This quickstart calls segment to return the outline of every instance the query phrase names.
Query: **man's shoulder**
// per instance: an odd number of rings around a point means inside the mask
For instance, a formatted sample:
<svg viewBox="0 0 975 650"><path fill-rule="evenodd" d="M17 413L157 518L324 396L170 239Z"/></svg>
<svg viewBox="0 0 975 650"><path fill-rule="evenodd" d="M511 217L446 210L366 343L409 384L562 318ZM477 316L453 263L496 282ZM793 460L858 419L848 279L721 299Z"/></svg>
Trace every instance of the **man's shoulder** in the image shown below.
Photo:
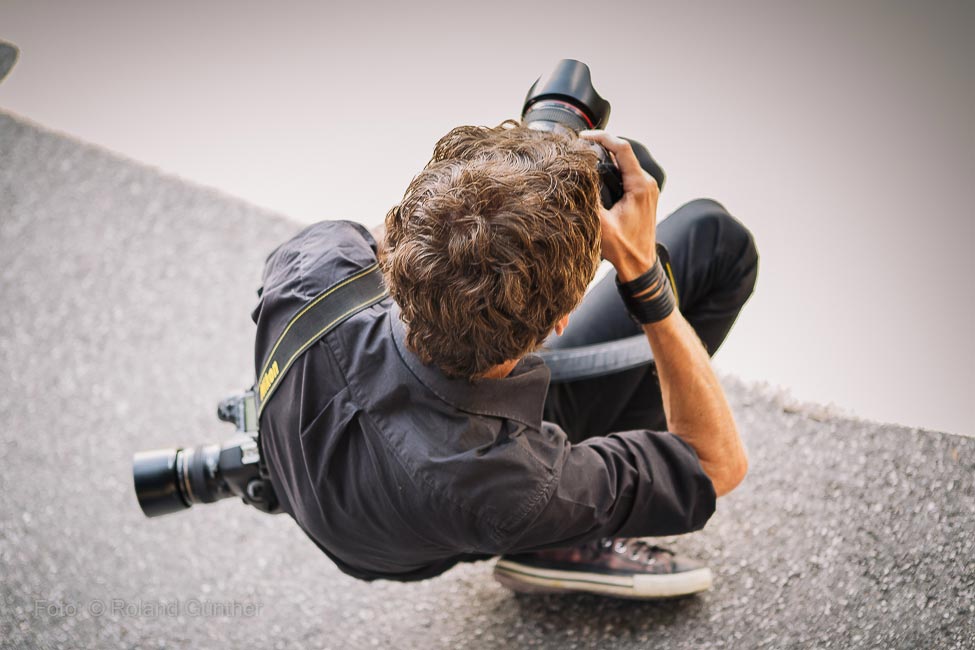
<svg viewBox="0 0 975 650"><path fill-rule="evenodd" d="M364 268L376 263L376 243L366 228L357 222L340 221L322 221L307 227L274 250L267 259L264 272L263 293L267 293L283 285L309 300L333 284Z"/></svg>
<svg viewBox="0 0 975 650"><path fill-rule="evenodd" d="M302 307L333 285L363 269L377 263L376 243L366 228L356 222L338 220L319 222L305 228L273 250L267 258L263 272L262 285L258 290L259 300L252 312L252 318L260 329L276 330Z"/></svg>

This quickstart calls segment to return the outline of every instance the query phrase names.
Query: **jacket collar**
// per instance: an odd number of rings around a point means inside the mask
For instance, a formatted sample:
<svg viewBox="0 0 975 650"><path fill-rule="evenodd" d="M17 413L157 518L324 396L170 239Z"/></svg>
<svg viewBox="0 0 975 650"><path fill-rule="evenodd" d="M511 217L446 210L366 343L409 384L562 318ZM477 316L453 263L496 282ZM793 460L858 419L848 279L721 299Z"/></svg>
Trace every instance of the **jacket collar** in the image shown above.
<svg viewBox="0 0 975 650"><path fill-rule="evenodd" d="M394 301L389 311L389 320L397 350L403 361L419 381L444 401L462 411L516 421L537 430L541 428L543 409L550 378L550 370L539 356L530 354L523 357L508 376L500 379L483 378L473 381L449 378L433 365L425 365L406 345L406 328L402 321L400 308Z"/></svg>

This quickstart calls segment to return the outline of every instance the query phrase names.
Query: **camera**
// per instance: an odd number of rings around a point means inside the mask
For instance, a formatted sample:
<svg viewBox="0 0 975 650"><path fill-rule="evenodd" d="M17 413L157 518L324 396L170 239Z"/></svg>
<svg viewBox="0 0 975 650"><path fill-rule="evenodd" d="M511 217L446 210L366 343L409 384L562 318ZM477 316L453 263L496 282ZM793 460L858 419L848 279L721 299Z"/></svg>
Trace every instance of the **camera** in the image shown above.
<svg viewBox="0 0 975 650"><path fill-rule="evenodd" d="M222 443L183 448L166 449L138 452L133 459L133 474L136 497L146 517L154 517L184 510L198 503L210 503L226 498L239 497L247 504L269 513L280 512L278 502L271 484L262 466L257 436L257 417L255 397L252 390L224 399L218 406L217 415L219 419L236 425L238 434Z"/></svg>
<svg viewBox="0 0 975 650"><path fill-rule="evenodd" d="M538 78L528 91L522 110L522 123L532 129L575 134L583 130L605 128L609 118L611 105L597 93L592 84L590 69L586 64L572 59L562 59L556 65L552 72ZM604 207L608 209L623 196L622 175L606 149L597 143L589 143L599 156L598 168L601 180L601 200ZM642 168L656 180L658 187L662 190L665 180L665 173L658 163L654 160L645 146L630 138L622 138L629 142Z"/></svg>

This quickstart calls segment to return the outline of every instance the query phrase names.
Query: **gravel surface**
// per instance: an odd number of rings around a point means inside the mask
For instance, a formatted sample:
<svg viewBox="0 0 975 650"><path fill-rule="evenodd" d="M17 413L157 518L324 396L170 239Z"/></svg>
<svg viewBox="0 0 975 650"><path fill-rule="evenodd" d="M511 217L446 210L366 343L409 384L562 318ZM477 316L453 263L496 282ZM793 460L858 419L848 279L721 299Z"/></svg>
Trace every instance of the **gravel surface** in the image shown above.
<svg viewBox="0 0 975 650"><path fill-rule="evenodd" d="M341 574L287 518L268 516L230 501L151 521L141 515L131 485L131 454L137 450L222 440L233 431L214 417L216 401L250 383L253 326L249 318L265 254L299 227L283 218L0 113L0 359L5 377L0 406L0 646L19 648L372 648L702 648L975 648L975 439L837 417L818 407L794 407L770 390L724 379L751 456L751 472L744 486L723 500L706 531L672 541L675 548L708 561L716 574L714 589L702 596L655 604L584 597L515 596L492 581L490 561L459 567L434 580L412 584L358 582Z"/></svg>

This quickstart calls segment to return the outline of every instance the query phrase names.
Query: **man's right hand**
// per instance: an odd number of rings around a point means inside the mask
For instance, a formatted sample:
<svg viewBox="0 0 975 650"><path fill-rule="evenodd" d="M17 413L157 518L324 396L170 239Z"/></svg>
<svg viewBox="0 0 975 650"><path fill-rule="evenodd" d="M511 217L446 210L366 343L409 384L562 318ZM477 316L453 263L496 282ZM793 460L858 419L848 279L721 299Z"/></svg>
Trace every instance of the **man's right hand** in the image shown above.
<svg viewBox="0 0 975 650"><path fill-rule="evenodd" d="M655 239L656 213L659 191L656 180L641 168L629 142L604 131L594 130L580 132L580 137L601 145L612 154L621 173L624 193L622 198L608 210L600 207L600 215L602 231L602 256L613 264L622 283L632 280L649 270L656 260Z"/></svg>

